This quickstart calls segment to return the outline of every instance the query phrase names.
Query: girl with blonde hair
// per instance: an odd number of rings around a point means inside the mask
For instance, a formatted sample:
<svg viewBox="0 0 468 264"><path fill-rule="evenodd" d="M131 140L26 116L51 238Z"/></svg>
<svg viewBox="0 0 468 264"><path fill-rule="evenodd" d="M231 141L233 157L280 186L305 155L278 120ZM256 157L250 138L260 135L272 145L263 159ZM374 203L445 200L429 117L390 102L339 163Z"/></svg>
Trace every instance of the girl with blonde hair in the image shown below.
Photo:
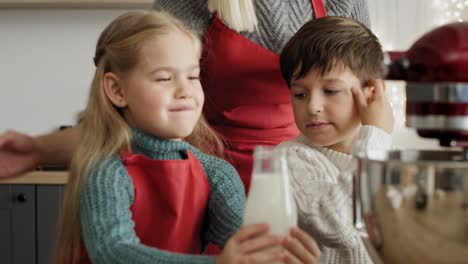
<svg viewBox="0 0 468 264"><path fill-rule="evenodd" d="M283 260L287 263L317 261L319 252L314 241L300 230L293 231L292 237L286 238L267 234L268 227L261 224L244 227L235 233L241 226L245 195L242 183L234 168L223 160L207 154L219 154L223 151L221 141L206 123L201 115L204 97L199 78L200 40L179 21L164 12L134 11L123 14L110 23L99 37L94 58L96 68L87 106L81 117L79 143L71 164L70 176L65 193L55 263L251 263L266 263ZM201 255L207 243L213 243L225 248L218 256ZM282 245L275 250L265 251L261 249Z"/></svg>

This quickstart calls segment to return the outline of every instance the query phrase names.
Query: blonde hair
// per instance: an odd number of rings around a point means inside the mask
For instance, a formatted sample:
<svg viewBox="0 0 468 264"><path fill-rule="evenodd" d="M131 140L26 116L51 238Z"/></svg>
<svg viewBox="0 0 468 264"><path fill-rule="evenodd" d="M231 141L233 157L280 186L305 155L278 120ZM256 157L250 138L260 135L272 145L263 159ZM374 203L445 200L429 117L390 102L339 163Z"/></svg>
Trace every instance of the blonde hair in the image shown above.
<svg viewBox="0 0 468 264"><path fill-rule="evenodd" d="M256 27L257 23L257 19L253 2L255 0L208 0L208 9L212 12L216 11L220 19L222 19L224 23L232 29L238 32L245 31L253 32Z"/></svg>
<svg viewBox="0 0 468 264"><path fill-rule="evenodd" d="M78 263L82 252L81 228L80 223L80 191L87 175L96 162L115 154L119 154L121 150L130 148L132 138L130 129L118 108L113 105L106 95L102 85L103 75L107 72L123 73L130 70L137 65L139 59L138 55L145 43L161 35L175 32L187 35L192 38L200 57L201 51L201 41L177 19L166 13L154 11L132 11L119 16L106 27L98 39L95 56L96 71L92 83L87 107L81 115L80 130L80 142L71 163L69 180L65 191L57 246L54 258L55 263ZM190 136L185 140L206 153L215 155L223 153L223 145L221 140L207 124L202 116Z"/></svg>

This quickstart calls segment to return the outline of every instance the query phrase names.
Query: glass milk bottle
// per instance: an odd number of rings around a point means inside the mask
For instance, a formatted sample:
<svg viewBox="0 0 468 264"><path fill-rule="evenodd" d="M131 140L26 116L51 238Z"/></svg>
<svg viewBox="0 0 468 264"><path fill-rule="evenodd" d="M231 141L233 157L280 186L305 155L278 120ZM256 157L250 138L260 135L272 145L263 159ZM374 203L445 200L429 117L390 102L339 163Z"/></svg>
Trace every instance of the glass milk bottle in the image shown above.
<svg viewBox="0 0 468 264"><path fill-rule="evenodd" d="M270 232L273 234L285 235L289 234L290 228L297 226L297 211L294 199L290 189L288 171L286 163L286 154L284 149L267 146L257 146L254 151L254 164L249 193L247 198L243 224L248 225L258 223L268 223L270 226Z"/></svg>

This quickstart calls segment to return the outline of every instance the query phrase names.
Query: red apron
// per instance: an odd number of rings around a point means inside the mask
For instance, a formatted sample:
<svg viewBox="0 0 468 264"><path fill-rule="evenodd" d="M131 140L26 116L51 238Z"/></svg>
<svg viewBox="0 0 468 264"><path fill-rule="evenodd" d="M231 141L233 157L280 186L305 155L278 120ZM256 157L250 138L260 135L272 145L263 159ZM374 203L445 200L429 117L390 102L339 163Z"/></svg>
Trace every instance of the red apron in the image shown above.
<svg viewBox="0 0 468 264"><path fill-rule="evenodd" d="M215 13L213 20L205 35L202 81L206 97L204 111L205 116L212 127L221 134L228 144L228 159L237 170L240 175L247 194L249 187L253 163L252 154L255 145L275 145L283 141L293 139L299 132L294 122L288 87L282 77L279 65L279 55L253 42L225 26ZM317 18L327 16L322 0L310 0Z"/></svg>
<svg viewBox="0 0 468 264"><path fill-rule="evenodd" d="M210 194L210 187L201 163L191 152L187 151L188 158L184 160L154 160L139 154L132 154L128 152L122 152L121 157L129 175L132 180L135 196L131 207L132 219L135 223L135 233L143 244L157 248L174 252L190 254L202 254L201 232ZM91 263L84 244L80 263Z"/></svg>
<svg viewBox="0 0 468 264"><path fill-rule="evenodd" d="M134 186L134 200L131 208L135 231L142 244L169 251L188 254L202 254L202 229L210 194L209 184L200 161L188 150L188 158L183 160L154 160L142 155L122 152L121 157ZM82 254L81 263L91 263L85 249Z"/></svg>
<svg viewBox="0 0 468 264"><path fill-rule="evenodd" d="M210 193L209 183L199 160L188 150L188 158L183 160L154 160L142 155L136 155L128 153L122 153L123 162L132 180L135 192L134 202L131 207L132 218L135 223L135 231L141 242L146 245L173 252L192 254L202 254L202 229Z"/></svg>

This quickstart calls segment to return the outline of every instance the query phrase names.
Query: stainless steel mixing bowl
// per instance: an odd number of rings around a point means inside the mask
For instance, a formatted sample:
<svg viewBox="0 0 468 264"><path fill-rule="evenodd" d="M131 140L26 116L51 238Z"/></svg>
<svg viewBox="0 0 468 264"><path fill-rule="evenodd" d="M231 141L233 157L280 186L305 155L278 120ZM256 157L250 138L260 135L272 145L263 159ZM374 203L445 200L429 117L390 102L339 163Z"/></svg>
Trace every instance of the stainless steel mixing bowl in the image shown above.
<svg viewBox="0 0 468 264"><path fill-rule="evenodd" d="M403 150L405 151L373 151L358 154L358 167L355 182L355 224L365 238L371 246L370 251L376 252L384 263L468 263L468 162L466 158L466 152L453 150L447 151L443 150L431 151Z"/></svg>

